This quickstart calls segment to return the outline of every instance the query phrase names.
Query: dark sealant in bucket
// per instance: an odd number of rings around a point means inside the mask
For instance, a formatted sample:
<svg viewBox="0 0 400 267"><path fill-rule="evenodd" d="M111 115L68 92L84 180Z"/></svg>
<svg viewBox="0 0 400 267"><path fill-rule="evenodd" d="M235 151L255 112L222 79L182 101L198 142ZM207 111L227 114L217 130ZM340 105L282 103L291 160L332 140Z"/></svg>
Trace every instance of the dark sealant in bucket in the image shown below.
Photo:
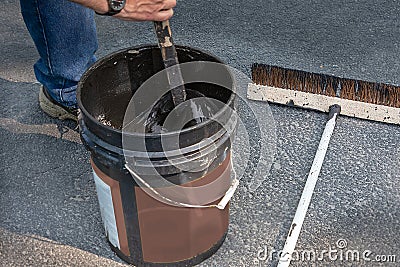
<svg viewBox="0 0 400 267"><path fill-rule="evenodd" d="M122 125L125 111L132 96L142 83L163 68L159 49L155 46L142 46L123 50L110 55L94 64L83 76L79 84L77 97L80 110L79 121L82 141L91 153L91 162L103 221L108 242L117 255L128 262L140 266L188 266L196 264L211 256L223 243L228 229L229 219L229 204L223 211L216 208L190 208L173 206L161 202L150 196L142 190L125 167L125 160L122 148ZM196 172L184 172L173 166L163 165L156 168L160 175L178 185L193 187L210 183L223 174L223 185L228 189L230 182L230 142L229 135L218 123L208 120L178 132L180 147L189 148L207 138L214 140L214 144L217 148L215 156L207 169ZM205 96L217 99L233 109L234 102L233 81L228 69L221 75L231 90L217 85L198 83L191 84L189 88ZM146 147L152 156L151 161L154 166L165 159L160 139L163 131L157 131L145 136ZM188 47L176 46L180 63L195 61L208 61L222 63L220 60L204 52ZM201 151L208 151L206 146L187 151L188 155ZM147 166L143 165L142 170L144 180L153 178L145 175ZM132 148L131 152L140 158L141 152ZM143 138L143 135L132 134L131 138Z"/></svg>

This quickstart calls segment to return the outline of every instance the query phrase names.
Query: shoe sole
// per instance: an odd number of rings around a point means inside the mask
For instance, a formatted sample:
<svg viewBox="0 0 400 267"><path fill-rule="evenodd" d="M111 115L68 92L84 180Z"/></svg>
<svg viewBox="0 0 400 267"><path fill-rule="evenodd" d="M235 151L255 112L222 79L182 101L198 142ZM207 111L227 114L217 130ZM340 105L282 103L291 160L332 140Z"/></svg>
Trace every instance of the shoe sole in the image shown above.
<svg viewBox="0 0 400 267"><path fill-rule="evenodd" d="M39 104L41 108L45 113L51 117L56 118L62 120L66 120L68 119L76 121L78 120L76 115L72 114L67 110L62 107L55 104L49 99L46 96L43 90L44 90L43 85L40 89L39 96Z"/></svg>

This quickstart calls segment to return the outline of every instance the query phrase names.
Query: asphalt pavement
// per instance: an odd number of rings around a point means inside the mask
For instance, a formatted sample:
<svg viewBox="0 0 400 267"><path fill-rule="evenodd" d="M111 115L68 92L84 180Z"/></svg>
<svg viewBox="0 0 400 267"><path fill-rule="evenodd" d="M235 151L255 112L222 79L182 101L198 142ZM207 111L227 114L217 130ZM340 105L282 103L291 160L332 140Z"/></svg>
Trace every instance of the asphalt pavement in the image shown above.
<svg viewBox="0 0 400 267"><path fill-rule="evenodd" d="M72 122L61 122L50 118L41 111L38 104L39 86L31 69L38 55L25 27L16 0L4 0L0 15L1 60L0 73L0 266L127 266L109 248L105 240L94 184L89 163L89 154L81 143L76 125ZM171 24L176 43L202 49L215 55L231 66L249 76L251 64L255 62L363 80L400 84L400 5L396 0L320 1L315 0L263 1L193 1L183 0L178 2ZM400 266L400 126L339 117L296 249L300 256L291 266ZM245 175L231 205L231 219L227 239L217 253L198 266L275 266L277 255L282 248L300 197L327 118L326 114L294 108L249 101L256 117L267 120L271 131L261 131L266 157L264 165L249 164L249 168L263 173L262 182L255 192L248 189L252 176ZM99 58L120 49L143 44L156 44L151 22L124 22L111 18L97 17L99 48L97 54ZM252 132L252 125L247 125L252 139L261 138ZM244 122L249 114L243 113Z"/></svg>

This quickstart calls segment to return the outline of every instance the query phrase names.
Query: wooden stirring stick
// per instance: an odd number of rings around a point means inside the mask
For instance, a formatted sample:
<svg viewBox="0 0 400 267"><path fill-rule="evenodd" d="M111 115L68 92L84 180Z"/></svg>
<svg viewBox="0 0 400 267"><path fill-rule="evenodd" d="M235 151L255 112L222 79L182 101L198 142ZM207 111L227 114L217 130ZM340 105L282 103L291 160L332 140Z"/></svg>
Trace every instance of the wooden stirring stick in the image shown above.
<svg viewBox="0 0 400 267"><path fill-rule="evenodd" d="M178 59L176 50L173 42L170 25L168 20L160 22L154 22L155 31L158 39L158 44L160 48L163 61L165 66L170 88L171 88L172 99L175 106L179 105L186 100L186 93L181 72Z"/></svg>

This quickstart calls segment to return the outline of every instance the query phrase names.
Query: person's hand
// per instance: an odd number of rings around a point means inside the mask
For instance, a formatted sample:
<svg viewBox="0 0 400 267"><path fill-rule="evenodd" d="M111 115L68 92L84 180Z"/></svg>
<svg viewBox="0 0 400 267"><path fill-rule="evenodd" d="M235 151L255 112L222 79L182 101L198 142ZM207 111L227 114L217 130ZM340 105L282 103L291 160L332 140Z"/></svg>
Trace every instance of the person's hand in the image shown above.
<svg viewBox="0 0 400 267"><path fill-rule="evenodd" d="M173 15L173 9L176 5L176 0L127 0L125 7L121 11L121 12L113 16L114 17L125 20L146 21L164 21L170 19Z"/></svg>
<svg viewBox="0 0 400 267"><path fill-rule="evenodd" d="M114 17L124 20L139 21L162 21L167 20L171 18L173 14L173 9L176 5L176 0L127 0L125 7L121 11L121 12L113 16ZM107 0L70 0L72 1L90 8L97 12L101 14L108 12L108 7Z"/></svg>

